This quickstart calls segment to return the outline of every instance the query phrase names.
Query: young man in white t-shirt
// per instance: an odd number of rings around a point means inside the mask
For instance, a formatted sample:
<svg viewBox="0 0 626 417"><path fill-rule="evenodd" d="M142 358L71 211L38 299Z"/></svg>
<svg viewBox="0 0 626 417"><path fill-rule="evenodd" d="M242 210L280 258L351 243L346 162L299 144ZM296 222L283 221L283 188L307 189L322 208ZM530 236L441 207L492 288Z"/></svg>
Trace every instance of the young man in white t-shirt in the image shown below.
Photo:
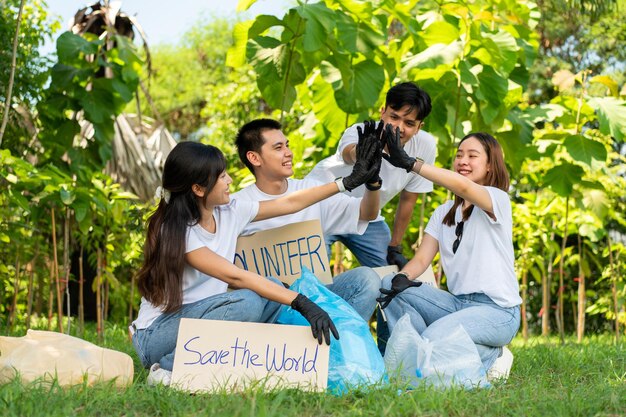
<svg viewBox="0 0 626 417"><path fill-rule="evenodd" d="M362 234L337 233L324 236L328 245L339 240L352 251L362 265L373 267L388 265L397 265L400 269L408 262L402 253L402 240L411 218L419 193L431 192L433 188L432 182L414 173L397 168L383 159L380 174L383 183L380 192L380 204L381 208L399 193L400 197L394 221L392 233L381 215L367 226L367 230ZM424 120L431 112L431 100L427 93L412 82L402 82L388 89L385 105L381 111L381 120L385 125L389 124L400 129L400 140L407 154L413 157L419 157L429 164L434 164L436 153L436 141L434 137L421 129ZM342 135L335 154L319 162L306 178L324 182L349 174L355 161L357 142L357 129L363 124L355 124L347 129ZM363 196L365 187L361 186L352 191L353 196Z"/></svg>
<svg viewBox="0 0 626 417"><path fill-rule="evenodd" d="M236 140L239 157L255 176L256 182L231 195L233 199L259 201L272 200L289 194L295 191L319 185L318 181L310 179L301 180L290 178L293 174L293 154L289 147L289 142L283 133L279 122L269 119L257 119L246 124L239 130ZM367 185L367 190L362 194L362 198L356 198L340 193L296 213L251 223L243 230L242 235L248 235L258 231L265 230L307 220L319 219L324 235L341 234L360 234L366 230L370 221L377 217L379 210L379 195L380 183L373 182ZM359 267L334 277L328 288L350 304L366 322L373 314L381 282L377 273L368 267ZM372 123L370 131L374 130Z"/></svg>

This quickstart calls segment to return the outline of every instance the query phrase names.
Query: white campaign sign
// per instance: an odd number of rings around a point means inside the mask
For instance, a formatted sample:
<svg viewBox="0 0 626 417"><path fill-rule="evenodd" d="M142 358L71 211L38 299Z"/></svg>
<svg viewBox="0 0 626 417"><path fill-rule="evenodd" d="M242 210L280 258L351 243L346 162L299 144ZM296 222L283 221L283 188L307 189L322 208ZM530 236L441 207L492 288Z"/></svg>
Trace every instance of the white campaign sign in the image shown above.
<svg viewBox="0 0 626 417"><path fill-rule="evenodd" d="M319 345L312 336L310 327L259 323L188 319L181 319L177 342L172 378L172 386L189 391L214 391L224 389L238 391L260 382L267 389L278 387L298 387L305 390L322 391L326 389L328 374L329 348L326 344Z"/></svg>
<svg viewBox="0 0 626 417"><path fill-rule="evenodd" d="M233 263L243 269L257 273L262 276L272 276L291 285L301 275L302 266L306 266L320 281L326 284L332 283L332 279L326 247L320 222L318 219L295 223L271 229L260 231L248 236L242 236L238 238L236 251Z"/></svg>

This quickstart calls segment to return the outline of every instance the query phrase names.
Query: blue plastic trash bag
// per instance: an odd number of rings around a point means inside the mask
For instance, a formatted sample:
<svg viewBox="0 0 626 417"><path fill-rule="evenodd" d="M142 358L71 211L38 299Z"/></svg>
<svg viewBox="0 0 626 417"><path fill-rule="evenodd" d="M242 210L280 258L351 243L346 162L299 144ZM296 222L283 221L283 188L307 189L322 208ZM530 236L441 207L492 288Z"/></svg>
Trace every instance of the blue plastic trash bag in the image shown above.
<svg viewBox="0 0 626 417"><path fill-rule="evenodd" d="M420 336L411 323L409 315L405 314L398 320L388 341L385 357L385 364L390 377L397 377L403 382L415 386L422 384L428 384L438 387L461 386L467 388L490 386L476 346L461 324L451 331L449 335L442 339L431 341Z"/></svg>
<svg viewBox="0 0 626 417"><path fill-rule="evenodd" d="M341 395L353 388L386 382L384 362L369 330L369 326L347 302L324 286L308 269L304 268L301 276L289 288L306 296L327 312L333 321L339 333L340 339L336 340L331 335L328 382L328 391L336 395ZM284 305L276 322L281 324L302 325L310 326L307 320L298 312Z"/></svg>

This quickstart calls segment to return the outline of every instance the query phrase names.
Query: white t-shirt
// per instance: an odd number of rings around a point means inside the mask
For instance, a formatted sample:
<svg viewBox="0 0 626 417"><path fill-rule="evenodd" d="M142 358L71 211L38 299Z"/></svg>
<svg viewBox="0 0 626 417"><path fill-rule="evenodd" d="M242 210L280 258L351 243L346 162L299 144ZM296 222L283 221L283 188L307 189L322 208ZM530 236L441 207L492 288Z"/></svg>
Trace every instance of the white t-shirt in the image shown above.
<svg viewBox="0 0 626 417"><path fill-rule="evenodd" d="M258 214L259 202L231 199L229 204L216 207L213 212L216 222L216 233L210 233L198 224L187 227L187 233L185 254L202 247L207 247L217 254L230 261L234 258L237 238L244 228ZM183 276L183 297L182 304L189 304L227 291L228 284L220 279L207 275L188 265L185 265ZM154 305L142 297L138 318L133 322L137 329L143 329L148 327L163 313L160 307Z"/></svg>
<svg viewBox="0 0 626 417"><path fill-rule="evenodd" d="M425 193L433 190L432 182L412 172L408 173L403 169L395 167L383 159L380 172L383 183L380 192L380 204L381 208L403 190L415 193ZM329 182L338 177L346 177L352 172L353 166L345 163L342 157L342 153L346 146L358 143L358 135L357 126L363 127L364 123L358 123L345 130L338 145L336 153L319 162L306 177L323 182ZM409 156L422 158L427 164L434 165L437 147L435 138L427 132L421 130L404 145L404 149ZM363 197L366 187L362 185L351 191L348 195L358 197ZM384 218L379 215L375 221L380 221Z"/></svg>
<svg viewBox="0 0 626 417"><path fill-rule="evenodd" d="M458 295L476 293L484 293L501 307L511 307L521 304L518 283L514 268L514 253L512 239L512 211L508 193L493 187L486 187L491 197L494 210L495 221L483 210L475 206L471 215L465 222L462 237L456 253L451 252L456 237L455 230L457 225L447 226L441 222L452 206L454 201L448 201L435 209L424 231L438 241L443 270L447 278L447 285L451 294ZM459 205L455 214L456 224L462 219L462 210Z"/></svg>
<svg viewBox="0 0 626 417"><path fill-rule="evenodd" d="M361 198L355 198L342 194L336 194L332 196L295 213L254 222L247 225L244 229L242 235L248 235L260 231L282 226L288 224L310 220L319 219L324 234L363 234L367 228L368 222L359 220ZM238 199L256 201L272 200L292 193L296 191L324 184L315 180L309 179L298 180L294 179L288 179L287 191L279 195L266 194L253 184L244 188L231 197Z"/></svg>

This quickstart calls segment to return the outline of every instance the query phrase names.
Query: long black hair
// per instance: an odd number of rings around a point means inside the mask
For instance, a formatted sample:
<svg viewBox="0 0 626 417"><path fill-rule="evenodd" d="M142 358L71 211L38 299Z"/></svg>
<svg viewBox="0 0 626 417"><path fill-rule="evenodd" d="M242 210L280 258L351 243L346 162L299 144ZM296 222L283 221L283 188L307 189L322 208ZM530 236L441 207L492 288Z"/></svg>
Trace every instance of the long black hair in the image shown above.
<svg viewBox="0 0 626 417"><path fill-rule="evenodd" d="M226 161L222 152L214 146L193 142L181 142L174 147L167 158L164 167L162 185L170 196L161 199L157 208L148 219L147 235L144 247L144 262L138 274L138 287L141 295L154 305L159 306L166 312L176 311L182 305L182 277L185 265L185 252L187 227L196 224L200 220L201 212L198 200L191 187L196 184L206 189L201 204L205 205L207 196L215 185L220 175L226 168Z"/></svg>

